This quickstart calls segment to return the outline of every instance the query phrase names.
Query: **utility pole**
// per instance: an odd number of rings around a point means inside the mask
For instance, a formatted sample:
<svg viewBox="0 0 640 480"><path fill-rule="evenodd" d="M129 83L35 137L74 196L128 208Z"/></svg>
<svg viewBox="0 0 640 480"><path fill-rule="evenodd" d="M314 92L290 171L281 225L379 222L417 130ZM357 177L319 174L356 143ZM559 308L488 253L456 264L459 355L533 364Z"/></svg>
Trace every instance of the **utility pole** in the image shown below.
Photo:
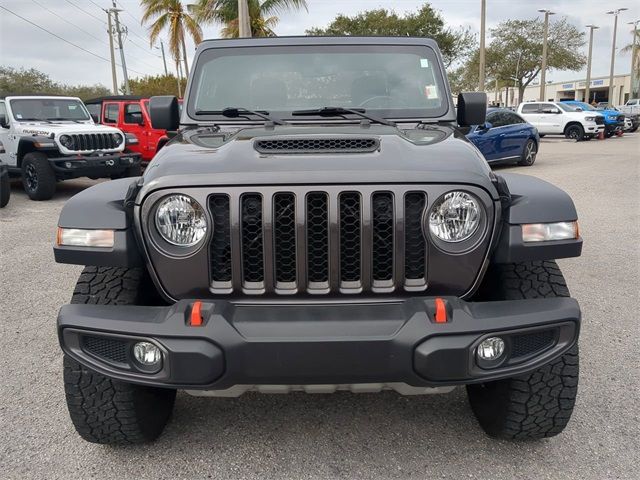
<svg viewBox="0 0 640 480"><path fill-rule="evenodd" d="M116 71L115 59L114 55L113 34L112 26L111 13L109 10L103 10L107 13L108 19L108 30L109 40L110 54L111 70L113 86L113 91L114 95L118 95L118 89Z"/></svg>
<svg viewBox="0 0 640 480"><path fill-rule="evenodd" d="M638 94L638 88L635 84L638 82L637 73L639 66L636 65L637 47L638 25L640 22L640 20L637 20L633 22L628 22L629 25L633 25L634 28L632 34L632 50L631 54L632 60L631 60L630 93L630 98L637 98Z"/></svg>
<svg viewBox="0 0 640 480"><path fill-rule="evenodd" d="M119 19L118 14L121 10L116 7L116 1L112 0L113 4L113 8L110 9L114 16L115 24L115 30L117 34L121 60L125 85L125 94L130 95L130 90L128 76L124 51L122 37L122 33L126 33L126 29L120 27Z"/></svg>
<svg viewBox="0 0 640 480"><path fill-rule="evenodd" d="M594 34L594 30L600 28L594 25L586 25L590 30L589 40L588 55L586 80L585 95L585 102L590 103L590 90L591 74L592 56L593 38Z"/></svg>
<svg viewBox="0 0 640 480"><path fill-rule="evenodd" d="M163 42L164 41L160 40L160 47L162 55L163 62L164 68L165 76L168 76L167 64L166 63L165 52Z"/></svg>
<svg viewBox="0 0 640 480"><path fill-rule="evenodd" d="M545 91L546 89L546 80L547 58L548 31L549 21L549 16L555 14L555 13L547 9L541 9L537 11L545 14L544 23L543 52L542 50L541 71L540 88L539 101L545 101L546 95Z"/></svg>
<svg viewBox="0 0 640 480"><path fill-rule="evenodd" d="M247 0L238 0L238 14L239 36L241 38L248 38L252 36L251 32L250 21L248 6Z"/></svg>
<svg viewBox="0 0 640 480"><path fill-rule="evenodd" d="M182 97L181 84L181 65L179 57L177 58L176 59L176 67L177 77L178 97Z"/></svg>
<svg viewBox="0 0 640 480"><path fill-rule="evenodd" d="M610 68L609 84L608 97L608 102L610 105L614 105L614 87L613 83L614 77L614 70L615 54L616 46L617 24L618 16L621 11L627 10L627 8L621 8L614 10L605 13L614 15L614 23L613 38L611 55Z"/></svg>
<svg viewBox="0 0 640 480"><path fill-rule="evenodd" d="M486 0L481 0L481 17L480 38L479 61L479 74L478 91L485 91L485 30L486 8Z"/></svg>

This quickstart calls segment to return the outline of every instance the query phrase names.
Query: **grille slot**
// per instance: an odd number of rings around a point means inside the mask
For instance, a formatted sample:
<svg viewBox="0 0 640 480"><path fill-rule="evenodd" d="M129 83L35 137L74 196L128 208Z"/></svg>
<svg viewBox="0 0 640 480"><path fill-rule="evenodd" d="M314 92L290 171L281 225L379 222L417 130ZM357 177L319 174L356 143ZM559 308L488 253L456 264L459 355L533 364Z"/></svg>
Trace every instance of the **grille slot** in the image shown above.
<svg viewBox="0 0 640 480"><path fill-rule="evenodd" d="M70 150L81 151L86 151L110 149L116 148L116 145L111 134L107 133L90 133L86 134L74 134L70 135L73 142Z"/></svg>
<svg viewBox="0 0 640 480"><path fill-rule="evenodd" d="M262 198L260 194L254 193L242 195L241 213L242 233L242 256L243 278L246 288L252 288L251 284L262 283L264 279L263 231L262 210Z"/></svg>
<svg viewBox="0 0 640 480"><path fill-rule="evenodd" d="M211 195L209 201L210 209L213 219L213 231L210 248L211 277L214 283L218 284L223 283L228 285L218 285L229 287L232 277L231 252L230 204L228 195L222 194Z"/></svg>
<svg viewBox="0 0 640 480"><path fill-rule="evenodd" d="M258 140L254 143L254 147L257 151L262 153L281 154L320 153L364 153L376 151L379 147L379 141L375 138L341 138L314 138L278 139Z"/></svg>
<svg viewBox="0 0 640 480"><path fill-rule="evenodd" d="M284 283L294 283L296 279L296 230L295 207L295 196L291 193L279 193L274 196L274 243L275 265L275 276L277 284Z"/></svg>
<svg viewBox="0 0 640 480"><path fill-rule="evenodd" d="M127 351L128 343L127 341L106 337L84 336L82 341L84 351L112 363L127 364L128 362L128 356Z"/></svg>
<svg viewBox="0 0 640 480"><path fill-rule="evenodd" d="M264 187L258 192L227 192L219 190L210 193L207 201L213 225L209 246L209 269L210 291L215 294L281 295L302 294L329 295L424 291L427 287L427 252L421 226L423 211L427 204L427 193L412 187L396 186L381 190L375 186L360 186L357 190L331 186L321 188L298 186L288 190L277 187Z"/></svg>
<svg viewBox="0 0 640 480"><path fill-rule="evenodd" d="M551 329L535 332L516 335L511 337L511 358L515 359L528 356L542 351L552 346L555 342L556 334L556 330Z"/></svg>
<svg viewBox="0 0 640 480"><path fill-rule="evenodd" d="M414 281L413 283L418 284L425 279L426 275L425 259L426 257L426 244L422 230L422 214L424 210L426 201L426 195L422 192L408 192L405 197L405 206L406 226L404 246L405 258L405 279Z"/></svg>
<svg viewBox="0 0 640 480"><path fill-rule="evenodd" d="M360 282L361 276L361 239L362 235L361 226L361 202L359 192L346 192L341 194L339 198L340 248L340 273L341 285L347 288L357 286L351 284Z"/></svg>

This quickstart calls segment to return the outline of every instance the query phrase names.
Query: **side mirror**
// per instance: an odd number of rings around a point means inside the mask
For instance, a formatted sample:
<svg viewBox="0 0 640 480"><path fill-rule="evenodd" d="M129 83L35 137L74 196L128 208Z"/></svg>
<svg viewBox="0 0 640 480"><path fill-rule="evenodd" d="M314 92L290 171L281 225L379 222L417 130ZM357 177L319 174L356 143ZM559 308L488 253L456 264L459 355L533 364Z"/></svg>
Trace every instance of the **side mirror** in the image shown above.
<svg viewBox="0 0 640 480"><path fill-rule="evenodd" d="M150 98L149 107L149 111L152 127L155 129L159 129L171 131L178 130L179 126L180 115L178 101L175 96L155 96Z"/></svg>
<svg viewBox="0 0 640 480"><path fill-rule="evenodd" d="M576 111L578 112L582 112L583 110L584 109L580 107L576 107Z"/></svg>
<svg viewBox="0 0 640 480"><path fill-rule="evenodd" d="M5 114L0 114L0 127L5 128L9 128L7 117Z"/></svg>
<svg viewBox="0 0 640 480"><path fill-rule="evenodd" d="M542 113L549 114L559 114L560 112L560 110L556 108L546 108L542 110Z"/></svg>
<svg viewBox="0 0 640 480"><path fill-rule="evenodd" d="M459 126L481 125L485 123L487 107L487 97L485 92L467 92L458 94L457 122Z"/></svg>

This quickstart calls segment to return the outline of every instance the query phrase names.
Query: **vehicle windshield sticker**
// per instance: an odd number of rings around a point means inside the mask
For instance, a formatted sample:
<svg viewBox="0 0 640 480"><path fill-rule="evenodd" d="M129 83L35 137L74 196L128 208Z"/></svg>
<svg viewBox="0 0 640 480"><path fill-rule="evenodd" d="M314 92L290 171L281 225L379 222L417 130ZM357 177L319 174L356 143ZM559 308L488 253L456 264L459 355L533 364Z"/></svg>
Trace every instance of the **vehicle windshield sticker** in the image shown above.
<svg viewBox="0 0 640 480"><path fill-rule="evenodd" d="M17 113L16 115L15 115L17 119L22 119L22 114Z"/></svg>
<svg viewBox="0 0 640 480"><path fill-rule="evenodd" d="M438 97L437 89L436 85L426 85L425 88L425 96L429 99L437 99Z"/></svg>
<svg viewBox="0 0 640 480"><path fill-rule="evenodd" d="M424 58L421 58L420 61L421 68L429 68L429 63L428 59Z"/></svg>

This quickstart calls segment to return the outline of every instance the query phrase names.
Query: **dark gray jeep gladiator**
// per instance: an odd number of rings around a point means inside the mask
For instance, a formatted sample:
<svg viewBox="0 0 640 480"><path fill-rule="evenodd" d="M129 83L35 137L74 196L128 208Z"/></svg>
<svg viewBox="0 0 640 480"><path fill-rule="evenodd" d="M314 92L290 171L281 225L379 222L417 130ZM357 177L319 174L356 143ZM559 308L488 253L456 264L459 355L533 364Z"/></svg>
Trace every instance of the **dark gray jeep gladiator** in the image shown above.
<svg viewBox="0 0 640 480"><path fill-rule="evenodd" d="M436 42L422 38L293 38L209 40L199 45L181 113L174 97L153 97L149 103L153 127L171 131L173 136L141 177L98 184L71 198L61 212L54 251L57 262L84 265L70 304L60 309L56 328L64 355L64 383L70 416L79 434L88 441L111 444L151 441L160 435L171 414L177 390L200 396L236 397L245 392L372 392L389 389L405 394L446 393L463 384L480 425L491 436L512 439L541 438L559 434L569 422L577 393L580 310L554 260L580 255L582 246L574 204L565 192L537 178L510 173L494 174L478 150L464 137L464 128L485 122L485 93L460 94L455 107Z"/></svg>

